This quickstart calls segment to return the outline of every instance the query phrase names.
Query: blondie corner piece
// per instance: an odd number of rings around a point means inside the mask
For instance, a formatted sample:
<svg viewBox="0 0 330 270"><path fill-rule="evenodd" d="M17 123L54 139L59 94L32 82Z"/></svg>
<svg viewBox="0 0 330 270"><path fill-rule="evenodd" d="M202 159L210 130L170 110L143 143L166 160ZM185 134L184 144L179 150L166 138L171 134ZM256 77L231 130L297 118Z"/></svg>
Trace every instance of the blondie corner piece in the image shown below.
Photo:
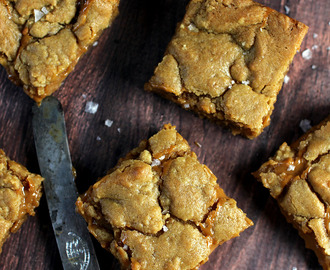
<svg viewBox="0 0 330 270"><path fill-rule="evenodd" d="M220 124L230 127L233 134L241 134L251 139L259 135L270 122L270 116L274 108L274 104L292 60L307 32L307 26L276 11L250 0L192 0L188 6L187 11L182 23L178 25L175 35L169 44L164 57L162 61L155 70L154 75L145 86L145 90L155 92L180 105Z"/></svg>
<svg viewBox="0 0 330 270"><path fill-rule="evenodd" d="M330 165L330 116L319 125L313 128L296 142L289 146L285 143L281 145L275 156L271 158L254 174L257 179L262 182L264 186L270 190L270 194L276 199L280 207L288 222L292 223L294 227L298 230L300 235L305 241L306 247L312 249L316 254L320 263L324 269L330 269Z"/></svg>
<svg viewBox="0 0 330 270"><path fill-rule="evenodd" d="M34 209L38 206L42 194L41 189L41 185L43 178L39 175L29 173L27 169L21 165L11 160L5 155L4 151L0 149L0 252L3 244L10 234L16 232L21 226L26 219L28 215L34 215Z"/></svg>
<svg viewBox="0 0 330 270"><path fill-rule="evenodd" d="M37 1L23 0L0 0L0 63L6 68L10 79L19 85L23 86L24 91L37 102L41 102L43 98L50 95L59 88L62 82L74 68L80 57L97 39L103 30L109 26L118 13L119 0L41 0Z"/></svg>
<svg viewBox="0 0 330 270"><path fill-rule="evenodd" d="M90 231L106 250L110 250L120 261L123 269L194 269L207 261L210 253L220 244L234 237L253 224L237 206L234 200L226 196L216 182L216 178L208 167L198 162L196 155L174 127L168 124L159 132L148 140L142 141L138 147L132 151L123 159L104 177L90 188L85 194L78 198L76 205L79 212L86 220Z"/></svg>

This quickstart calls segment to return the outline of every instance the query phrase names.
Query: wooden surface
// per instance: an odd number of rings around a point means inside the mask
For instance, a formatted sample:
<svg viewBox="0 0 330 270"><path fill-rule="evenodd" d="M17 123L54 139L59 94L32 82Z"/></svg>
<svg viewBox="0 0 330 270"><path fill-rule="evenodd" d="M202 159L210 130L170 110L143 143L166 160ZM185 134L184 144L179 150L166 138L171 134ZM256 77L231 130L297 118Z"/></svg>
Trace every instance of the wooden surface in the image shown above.
<svg viewBox="0 0 330 270"><path fill-rule="evenodd" d="M80 192L84 191L100 177L141 140L155 134L164 123L171 122L188 141L202 162L209 166L217 177L220 185L229 196L237 200L239 206L256 224L242 233L240 237L227 242L213 252L209 260L201 269L316 269L320 269L315 255L304 247L304 242L282 216L276 203L265 189L250 175L285 141L290 143L303 133L298 124L303 119L309 119L315 125L330 112L329 64L330 28L330 0L259 0L264 4L284 13L284 4L290 8L290 16L307 24L310 28L299 52L296 56L288 74L290 80L283 87L276 103L270 126L256 139L251 141L238 136L234 137L228 130L202 119L155 95L143 91L143 85L151 76L154 68L160 60L178 22L182 19L188 0L148 0L142 1L122 0L119 15L111 28L106 30L101 37L97 46L92 48L80 61L55 96L62 102L66 116L68 134L73 163L78 173L77 184ZM61 269L61 264L50 222L46 201L43 196L35 217L29 217L20 230L5 242L0 259L0 269L36 270L43 269ZM4 69L0 67L0 145L11 158L25 165L33 172L39 172L33 139L31 117L32 100L8 80ZM119 269L119 265L112 255L101 249L98 243L94 242L102 269ZM89 114L84 111L87 100L100 104L96 114ZM308 48L312 51L312 58L306 61L300 53ZM107 127L104 123L106 119L113 120L113 126ZM202 147L197 147L194 142L200 143Z"/></svg>

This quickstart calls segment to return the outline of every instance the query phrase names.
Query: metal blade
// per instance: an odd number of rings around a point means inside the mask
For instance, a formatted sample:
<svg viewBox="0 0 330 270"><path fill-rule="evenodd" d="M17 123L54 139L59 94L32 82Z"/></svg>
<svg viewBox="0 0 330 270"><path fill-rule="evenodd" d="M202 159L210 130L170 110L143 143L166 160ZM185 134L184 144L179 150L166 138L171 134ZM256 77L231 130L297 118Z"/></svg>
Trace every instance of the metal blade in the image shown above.
<svg viewBox="0 0 330 270"><path fill-rule="evenodd" d="M33 110L33 129L34 137L41 174L45 178L44 187L50 215L56 239L64 270L98 270L99 267L92 242L85 222L83 218L75 212L75 204L78 194L74 181L71 159L69 151L63 110L59 101L53 97L46 97L39 108L35 103Z"/></svg>

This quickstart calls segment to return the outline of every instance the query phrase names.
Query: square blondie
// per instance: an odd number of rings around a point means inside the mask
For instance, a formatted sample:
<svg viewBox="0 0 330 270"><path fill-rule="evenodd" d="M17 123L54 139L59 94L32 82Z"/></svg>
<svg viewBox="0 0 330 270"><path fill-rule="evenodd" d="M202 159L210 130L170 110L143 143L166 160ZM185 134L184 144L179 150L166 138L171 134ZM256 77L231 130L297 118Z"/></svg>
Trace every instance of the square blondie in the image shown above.
<svg viewBox="0 0 330 270"><path fill-rule="evenodd" d="M97 0L93 1L69 0L65 1L53 0L41 0L37 1L25 0L18 1L2 0L0 4L0 62L6 69L11 80L22 87L27 94L37 102L50 95L59 88L62 82L74 68L79 59L96 40L104 29L109 26L117 15L119 0Z"/></svg>
<svg viewBox="0 0 330 270"><path fill-rule="evenodd" d="M270 158L254 175L270 192L271 196L276 199L282 212L286 218L298 231L300 235L305 241L306 247L312 249L316 254L320 263L324 269L330 269L330 162L330 116L319 125L313 128L293 144L289 146L285 143L282 144L274 157Z"/></svg>
<svg viewBox="0 0 330 270"><path fill-rule="evenodd" d="M41 189L41 185L43 178L39 175L30 173L25 167L11 160L5 155L4 151L0 149L0 253L3 244L10 234L16 232L21 226L28 216L29 215L35 215L34 209L38 206L42 194Z"/></svg>
<svg viewBox="0 0 330 270"><path fill-rule="evenodd" d="M208 256L217 246L234 237L253 224L237 206L234 200L226 196L223 190L217 185L217 179L207 166L200 163L197 159L196 154L192 152L186 140L176 131L174 127L168 124L160 131L149 139L142 141L138 147L132 151L115 166L108 174L95 184L83 195L79 197L76 204L78 212L87 220L89 230L106 250L111 252L121 263L123 269L195 269L208 260Z"/></svg>
<svg viewBox="0 0 330 270"><path fill-rule="evenodd" d="M175 34L168 46L164 57L155 70L153 75L149 82L145 84L145 90L155 92L187 109L195 112L220 124L230 127L233 134L241 134L251 139L259 135L270 122L270 116L274 108L274 104L290 65L307 31L307 26L276 11L251 0L192 0L189 4L183 20L178 26Z"/></svg>

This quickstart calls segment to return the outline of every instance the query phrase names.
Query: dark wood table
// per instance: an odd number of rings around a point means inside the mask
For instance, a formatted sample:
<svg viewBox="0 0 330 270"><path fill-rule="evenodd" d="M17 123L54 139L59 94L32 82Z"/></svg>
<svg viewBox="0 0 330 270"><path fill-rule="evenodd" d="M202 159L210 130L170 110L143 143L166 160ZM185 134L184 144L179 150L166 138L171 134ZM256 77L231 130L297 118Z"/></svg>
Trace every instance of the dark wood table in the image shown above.
<svg viewBox="0 0 330 270"><path fill-rule="evenodd" d="M330 43L330 0L261 0L260 2L285 14L285 6L289 7L290 16L307 24L310 28L299 52L295 57L288 75L290 79L283 87L277 100L270 125L257 139L249 140L233 135L227 130L182 109L168 101L143 90L143 85L151 76L154 68L160 60L177 24L183 17L188 0L147 0L143 1L121 0L120 13L111 28L105 31L98 42L80 61L55 96L62 102L65 112L69 141L73 164L77 171L77 185L80 192L84 191L100 177L141 140L155 134L164 123L172 123L189 142L201 161L211 168L217 177L220 185L228 195L236 199L238 204L254 222L254 226L243 232L241 236L230 241L215 250L206 264L200 269L320 269L316 256L304 247L304 243L292 226L287 224L276 203L265 189L251 175L284 141L291 143L303 133L299 126L301 119L309 119L313 126L330 113L329 65ZM29 217L20 230L5 242L0 259L0 269L34 270L43 269L62 269L61 263L50 221L46 201L43 196L35 217ZM39 172L31 125L31 109L33 102L23 91L8 80L5 70L0 68L0 145L11 158L23 164L33 172ZM104 250L94 241L101 269L119 269L119 265L111 254ZM87 100L100 104L97 113L91 114L84 112ZM306 61L300 53L306 49L312 50L312 58ZM113 121L111 128L105 125L106 118ZM195 140L200 143L201 147L194 145Z"/></svg>

